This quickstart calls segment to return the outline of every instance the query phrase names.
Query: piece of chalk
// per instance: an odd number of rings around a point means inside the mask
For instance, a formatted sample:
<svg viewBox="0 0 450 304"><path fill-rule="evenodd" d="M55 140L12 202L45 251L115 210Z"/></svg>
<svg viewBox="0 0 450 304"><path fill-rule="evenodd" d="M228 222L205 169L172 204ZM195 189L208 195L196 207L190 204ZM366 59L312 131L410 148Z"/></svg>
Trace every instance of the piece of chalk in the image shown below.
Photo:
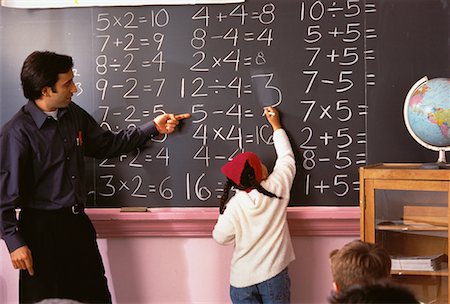
<svg viewBox="0 0 450 304"><path fill-rule="evenodd" d="M272 112L269 112L269 116L275 116L276 114Z"/></svg>

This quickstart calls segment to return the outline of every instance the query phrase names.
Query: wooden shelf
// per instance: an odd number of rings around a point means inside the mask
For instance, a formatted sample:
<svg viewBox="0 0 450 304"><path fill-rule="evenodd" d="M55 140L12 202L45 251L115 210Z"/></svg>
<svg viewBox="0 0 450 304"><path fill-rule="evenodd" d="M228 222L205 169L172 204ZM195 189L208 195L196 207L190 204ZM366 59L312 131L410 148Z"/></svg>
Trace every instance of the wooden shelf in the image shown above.
<svg viewBox="0 0 450 304"><path fill-rule="evenodd" d="M421 271L401 270L393 270L391 271L391 275L405 276L409 275L426 276L448 276L448 269L444 269L446 270L430 271Z"/></svg>
<svg viewBox="0 0 450 304"><path fill-rule="evenodd" d="M450 303L449 291L450 287L448 268L448 226L450 195L450 170L440 169L424 169L421 164L387 164L383 163L360 168L360 204L361 214L360 231L362 240L373 243L377 243L387 250L391 256L402 257L410 257L431 256L441 252L446 255L441 262L440 269L435 271L419 270L404 270L392 269L391 274L397 283L404 284L415 291L420 301L426 303ZM410 269L414 269L414 265L409 265L405 262L404 267ZM417 267L417 269L433 269Z"/></svg>
<svg viewBox="0 0 450 304"><path fill-rule="evenodd" d="M389 224L387 225L377 225L376 228L377 230L390 231L447 231L448 227L432 225L428 224Z"/></svg>

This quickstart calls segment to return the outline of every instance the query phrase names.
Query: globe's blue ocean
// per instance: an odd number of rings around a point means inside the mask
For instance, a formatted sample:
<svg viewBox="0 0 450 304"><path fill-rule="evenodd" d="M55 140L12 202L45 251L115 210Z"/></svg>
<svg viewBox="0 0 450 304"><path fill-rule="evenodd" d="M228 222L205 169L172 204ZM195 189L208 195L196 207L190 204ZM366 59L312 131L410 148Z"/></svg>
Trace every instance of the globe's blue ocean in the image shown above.
<svg viewBox="0 0 450 304"><path fill-rule="evenodd" d="M450 79L444 78L436 78L425 82L416 89L409 100L405 102L408 104L407 118L412 132L422 141L429 146L436 147L446 147L450 146Z"/></svg>

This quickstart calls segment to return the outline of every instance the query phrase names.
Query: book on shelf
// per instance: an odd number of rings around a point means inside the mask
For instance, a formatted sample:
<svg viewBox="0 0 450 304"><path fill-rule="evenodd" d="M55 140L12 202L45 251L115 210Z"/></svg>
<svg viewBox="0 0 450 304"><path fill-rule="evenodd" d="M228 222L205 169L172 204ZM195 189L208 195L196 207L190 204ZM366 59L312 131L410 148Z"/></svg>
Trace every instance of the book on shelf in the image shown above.
<svg viewBox="0 0 450 304"><path fill-rule="evenodd" d="M392 270L427 271L435 271L447 268L448 258L446 254L440 253L442 254L404 257L406 256L395 256L391 257L392 266L391 268Z"/></svg>

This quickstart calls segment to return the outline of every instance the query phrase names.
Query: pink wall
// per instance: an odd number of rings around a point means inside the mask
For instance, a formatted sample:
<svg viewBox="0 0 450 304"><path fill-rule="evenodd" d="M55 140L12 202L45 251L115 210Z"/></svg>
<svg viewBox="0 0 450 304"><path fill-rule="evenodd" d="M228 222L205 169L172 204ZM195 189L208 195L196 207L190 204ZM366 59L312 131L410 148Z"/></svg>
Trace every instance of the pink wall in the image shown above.
<svg viewBox="0 0 450 304"><path fill-rule="evenodd" d="M109 225L97 223L99 219L108 220L101 216L91 215L101 237L98 242L104 261L114 303L229 303L228 287L229 263L233 248L218 245L208 236L200 236L211 232L211 227L187 222L182 216L175 220L168 219L167 226L160 229L149 221L143 222L137 217L142 230L140 234L149 236L130 236L131 233L139 234L134 228L130 230L129 224L124 226L116 220L109 220ZM331 277L329 269L328 254L332 249L339 248L347 242L359 237L359 207L341 208L312 208L302 207L289 212L291 232L297 259L289 267L292 283L292 303L326 303L331 287ZM18 273L11 268L6 246L0 245L0 303L18 303L17 291ZM191 232L199 236L189 236L178 230L187 225L188 227L199 226ZM218 216L211 212L206 218ZM124 234L120 237L105 236ZM155 228L159 234L164 236L156 236ZM206 219L202 211L202 221ZM122 227L122 233L116 226ZM197 217L190 214L191 219Z"/></svg>

